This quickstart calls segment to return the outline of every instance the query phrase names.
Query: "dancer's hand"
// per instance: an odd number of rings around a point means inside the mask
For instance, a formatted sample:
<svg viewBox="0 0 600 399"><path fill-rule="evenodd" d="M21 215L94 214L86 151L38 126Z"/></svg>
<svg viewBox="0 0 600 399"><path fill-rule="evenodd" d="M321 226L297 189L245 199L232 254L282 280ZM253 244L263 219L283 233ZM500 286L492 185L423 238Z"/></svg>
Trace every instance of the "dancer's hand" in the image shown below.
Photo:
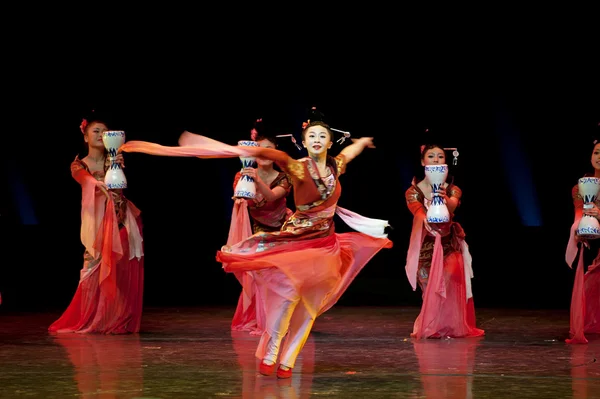
<svg viewBox="0 0 600 399"><path fill-rule="evenodd" d="M96 185L104 194L107 198L107 199L112 200L111 195L109 192L109 190L105 183L101 181L97 181Z"/></svg>
<svg viewBox="0 0 600 399"><path fill-rule="evenodd" d="M115 156L115 162L121 166L121 168L125 168L123 155L120 153ZM107 156L105 160L105 167L109 167L111 163L111 159Z"/></svg>
<svg viewBox="0 0 600 399"><path fill-rule="evenodd" d="M447 195L446 190L446 188L442 187L433 193L443 198L446 204L449 198Z"/></svg>
<svg viewBox="0 0 600 399"><path fill-rule="evenodd" d="M121 195L122 189L116 189L114 190L109 190L109 194L110 194L113 200L117 200L119 199Z"/></svg>
<svg viewBox="0 0 600 399"><path fill-rule="evenodd" d="M117 154L115 158L115 162L121 166L121 168L125 168L123 155L120 153L118 154Z"/></svg>
<svg viewBox="0 0 600 399"><path fill-rule="evenodd" d="M234 204L241 204L245 201L247 201L243 198L232 197L233 200L234 198Z"/></svg>
<svg viewBox="0 0 600 399"><path fill-rule="evenodd" d="M584 215L587 215L592 216L598 219L598 218L600 214L598 207L594 204L590 204L593 206L591 208L587 209L584 207L583 212Z"/></svg>
<svg viewBox="0 0 600 399"><path fill-rule="evenodd" d="M255 180L255 181L260 179L260 178L257 173L255 168L243 168L241 172L242 175L245 175L250 177Z"/></svg>
<svg viewBox="0 0 600 399"><path fill-rule="evenodd" d="M587 239L577 235L575 235L575 241L578 243L582 243L585 247L589 249L590 248L589 243Z"/></svg>
<svg viewBox="0 0 600 399"><path fill-rule="evenodd" d="M363 146L363 148L376 148L374 144L373 143L373 137L361 137L363 138L355 139L351 139L353 143L355 143L359 144Z"/></svg>

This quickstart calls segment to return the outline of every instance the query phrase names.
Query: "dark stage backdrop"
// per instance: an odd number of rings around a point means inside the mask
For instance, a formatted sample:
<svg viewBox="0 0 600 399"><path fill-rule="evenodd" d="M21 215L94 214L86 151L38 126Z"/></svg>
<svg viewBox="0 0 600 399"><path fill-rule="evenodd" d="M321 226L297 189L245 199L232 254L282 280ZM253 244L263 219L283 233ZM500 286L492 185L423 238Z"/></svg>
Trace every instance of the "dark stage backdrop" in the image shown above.
<svg viewBox="0 0 600 399"><path fill-rule="evenodd" d="M390 233L395 248L381 251L356 279L339 303L346 305L420 305L420 291L412 292L403 271L412 218L405 205L404 193L414 175L422 172L418 157L420 143L434 140L448 147L458 147L461 156L450 171L465 196L456 218L464 227L473 257L475 304L481 307L568 308L574 273L563 260L573 213L570 192L577 179L590 170L591 142L600 107L568 85L524 84L492 79L483 82L407 87L400 82L378 82L375 77L369 82L331 87L322 84L320 93L303 89L301 85L283 85L265 92L234 81L207 92L202 86L187 87L181 81L159 88L149 83L103 94L87 93L83 100L78 90L67 91L62 101L44 89L15 115L28 127L11 136L15 143L26 143L24 151L3 151L0 219L2 230L0 281L4 309L42 310L66 308L76 288L84 250L80 243L80 186L70 177L69 166L76 154L85 155L85 146L78 128L82 114L92 106L111 113L111 128L127 130L127 140L146 140L173 146L184 129L231 143L248 137L253 118L260 117L299 137L299 127L309 106L316 105L325 113L333 127L350 131L353 136L374 136L377 149L367 150L349 166L341 181L343 192L340 205L369 217L389 219L395 229ZM225 242L230 222L232 179L239 167L239 159L208 160L158 157L141 154L126 154L127 196L142 210L146 258L145 305L154 306L235 305L241 288L234 277L223 272L214 255ZM304 156L289 143L283 146L292 156ZM341 221L337 220L337 231L349 230ZM335 144L334 154L342 148Z"/></svg>

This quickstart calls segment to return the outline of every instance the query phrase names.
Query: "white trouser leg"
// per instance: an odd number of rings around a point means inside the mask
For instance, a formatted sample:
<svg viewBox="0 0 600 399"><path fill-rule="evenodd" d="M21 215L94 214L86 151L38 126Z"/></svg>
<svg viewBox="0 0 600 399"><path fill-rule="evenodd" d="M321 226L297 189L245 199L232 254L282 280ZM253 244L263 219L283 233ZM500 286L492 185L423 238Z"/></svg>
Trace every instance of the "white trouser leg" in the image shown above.
<svg viewBox="0 0 600 399"><path fill-rule="evenodd" d="M297 358L309 336L314 322L314 320L306 310L302 304L300 306L296 306L295 310L290 321L290 327L289 336L286 341L285 346L282 350L280 360L280 364L290 368L294 367Z"/></svg>
<svg viewBox="0 0 600 399"><path fill-rule="evenodd" d="M282 340L288 331L290 325L290 321L296 307L300 301L300 297L287 278L282 278L282 273L276 270L269 270L268 276L263 272L261 277L267 279L276 278L277 284L277 292L270 290L265 290L263 297L266 313L266 328L264 334L270 334L270 339L266 346L264 360L276 363Z"/></svg>

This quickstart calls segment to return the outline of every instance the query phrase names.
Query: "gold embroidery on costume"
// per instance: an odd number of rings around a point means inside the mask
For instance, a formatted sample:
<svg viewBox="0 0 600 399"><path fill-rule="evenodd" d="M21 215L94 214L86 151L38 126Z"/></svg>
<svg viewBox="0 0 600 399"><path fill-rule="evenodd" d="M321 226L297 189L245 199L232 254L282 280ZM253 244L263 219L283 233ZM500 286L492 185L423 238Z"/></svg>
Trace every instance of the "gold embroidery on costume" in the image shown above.
<svg viewBox="0 0 600 399"><path fill-rule="evenodd" d="M321 196L321 199L324 200L329 196L330 192L328 192L327 187L324 183L320 176L317 168L315 163L311 160L307 160L307 168L311 177L314 181ZM328 171L331 171L328 166Z"/></svg>
<svg viewBox="0 0 600 399"><path fill-rule="evenodd" d="M320 178L316 165L313 161L306 158L304 158L303 161L306 162L306 165L310 175L313 180L319 180Z"/></svg>
<svg viewBox="0 0 600 399"><path fill-rule="evenodd" d="M287 168L291 174L299 180L302 180L304 177L304 165L300 161L293 159L289 158Z"/></svg>
<svg viewBox="0 0 600 399"><path fill-rule="evenodd" d="M346 161L345 156L340 154L334 158L336 163L337 169L337 175L339 176L346 172Z"/></svg>
<svg viewBox="0 0 600 399"><path fill-rule="evenodd" d="M461 199L462 195L462 190L456 186L455 185L451 185L448 195L449 196Z"/></svg>
<svg viewBox="0 0 600 399"><path fill-rule="evenodd" d="M420 202L420 195L418 191L416 190L414 186L411 186L407 191L407 192L405 196L408 203L416 202Z"/></svg>
<svg viewBox="0 0 600 399"><path fill-rule="evenodd" d="M71 165L71 173L73 174L77 172L82 169L84 169L84 165L83 167L80 162L76 162L74 161Z"/></svg>
<svg viewBox="0 0 600 399"><path fill-rule="evenodd" d="M324 202L330 197L335 189L337 182L335 175L331 173L325 178L321 179L319 176L318 171L311 161L307 161L307 168L316 185L319 192L321 196L321 199L310 204L301 205L297 205L297 210L302 211L307 211L314 207L321 205ZM331 168L327 169L331 172Z"/></svg>

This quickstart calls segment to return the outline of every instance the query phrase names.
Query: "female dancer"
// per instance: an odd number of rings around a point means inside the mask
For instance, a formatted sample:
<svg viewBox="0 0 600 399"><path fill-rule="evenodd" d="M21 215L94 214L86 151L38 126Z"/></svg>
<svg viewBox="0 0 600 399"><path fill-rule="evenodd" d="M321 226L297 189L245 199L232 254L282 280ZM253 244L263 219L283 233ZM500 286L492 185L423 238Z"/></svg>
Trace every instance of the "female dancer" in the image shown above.
<svg viewBox="0 0 600 399"><path fill-rule="evenodd" d="M591 247L595 250L598 246L599 240L588 241L576 235L576 230L583 215L589 215L600 220L600 199L584 208L584 201L579 192L578 184L572 188L572 195L575 212L575 219L571 228L570 237L566 253L566 261L570 268L579 252L579 257L572 294L570 314L570 336L565 342L572 344L585 344L589 342L584 334L600 334L600 267L600 249L598 254L586 271L584 271L584 255L583 246ZM586 177L593 177L600 178L600 142L595 139L591 159L591 163L594 170L594 174L587 174ZM578 243L581 250L578 251Z"/></svg>
<svg viewBox="0 0 600 399"><path fill-rule="evenodd" d="M217 260L222 263L225 271L233 273L254 271L257 283L266 294L264 301L267 311L267 324L255 354L261 361L258 369L262 375L271 375L279 358L278 378L290 378L297 357L309 336L315 318L333 306L369 260L383 248L392 248L392 243L385 233L386 221L366 218L337 206L341 191L339 178L345 171L347 165L366 148L374 148L371 137L357 139L334 158L327 154L333 143L333 131L321 120L308 121L302 132L303 144L310 156L297 161L279 150L256 147L252 148L229 146L211 139L186 132L179 139L181 147L167 147L145 142L128 142L121 147L122 151L174 156L198 156L204 158L246 156L250 155L275 161L292 179L296 211L278 232L260 232L237 244L223 247L217 254ZM348 225L359 232L336 234L332 217L337 213Z"/></svg>
<svg viewBox="0 0 600 399"><path fill-rule="evenodd" d="M421 311L415 322L411 337L418 338L470 337L484 335L484 331L475 327L475 314L470 281L472 277L471 260L467 245L464 239L465 235L459 223L452 221L453 214L459 205L462 193L456 185L447 183L436 193L444 198L452 219L449 223L429 224L426 219L427 208L433 193L430 185L423 179L417 183L413 179L413 184L405 193L408 208L414 216L406 267L407 278L415 291L417 280L421 289L423 301ZM421 146L421 165L446 164L444 147L432 144Z"/></svg>
<svg viewBox="0 0 600 399"><path fill-rule="evenodd" d="M258 158L256 161L258 168L245 168L241 171L237 173L234 179L234 188L242 175L247 175L253 178L255 182L257 191L256 198L252 200L246 200L252 222L252 230L254 234L261 231L279 231L285 221L293 213L286 207L286 197L290 193L291 187L290 181L286 173L275 169L273 160ZM275 137L264 130L264 122L260 118L256 123L254 128L251 132L251 137L253 141L257 141L260 147L273 149L277 147L277 141ZM238 201L246 201L240 198Z"/></svg>
<svg viewBox="0 0 600 399"><path fill-rule="evenodd" d="M78 287L70 304L60 318L49 327L49 331L61 333L67 332L116 334L139 332L142 312L143 280L144 276L143 261L142 232L140 212L131 202L126 199L121 190L110 190L104 185L103 180L108 163L101 135L107 128L105 123L97 119L83 120L80 128L88 148L88 155L80 160L77 156L71 165L71 175L82 186L81 239L85 248L83 268L81 269ZM123 166L123 159L120 153L116 160Z"/></svg>
<svg viewBox="0 0 600 399"><path fill-rule="evenodd" d="M259 158L257 162L258 168L245 168L236 174L233 185L234 189L242 174L252 177L255 183L257 191L255 199L248 199L236 198L233 209L229 237L227 245L232 245L249 237L252 233L263 232L279 231L285 221L291 216L292 212L286 205L286 201L291 189L290 181L286 173L275 169L273 161L267 159ZM249 272L235 273L243 288L232 322L232 330L249 331L254 335L261 335L265 327L265 311L260 294L254 281L253 273ZM256 121L254 127L251 131L251 139L258 142L259 146L265 148L277 148L277 138L266 131L262 118ZM250 218L252 223L250 227Z"/></svg>

